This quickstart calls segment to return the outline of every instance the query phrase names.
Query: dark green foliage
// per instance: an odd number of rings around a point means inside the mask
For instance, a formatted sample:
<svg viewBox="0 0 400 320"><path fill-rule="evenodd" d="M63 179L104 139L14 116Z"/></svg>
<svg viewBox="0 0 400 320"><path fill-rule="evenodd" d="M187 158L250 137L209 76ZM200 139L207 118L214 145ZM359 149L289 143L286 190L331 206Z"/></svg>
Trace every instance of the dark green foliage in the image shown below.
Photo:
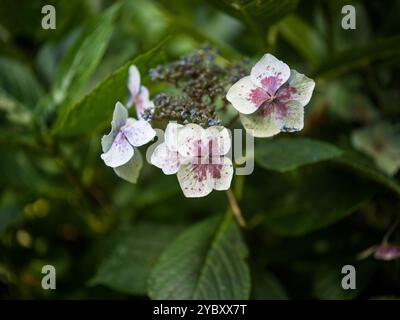
<svg viewBox="0 0 400 320"><path fill-rule="evenodd" d="M400 218L400 188L399 173L390 176L378 165L381 145L373 146L370 156L354 149L351 138L353 130L371 127L377 122L396 124L400 123L400 29L398 21L400 6L398 1L356 1L357 30L343 30L341 8L349 1L263 0L212 0L40 1L2 0L0 4L0 298L34 299L125 298L148 299L360 299L400 296L399 263L394 261L358 260L361 252L381 242L386 233L390 243L400 245L400 228L389 230ZM121 180L100 160L102 134L108 133L115 102L128 100L128 67L135 63L158 109L152 118L154 128L164 128L168 119L200 123L204 126L218 123L235 128L241 127L235 111L224 98L227 89L240 78L268 51L294 69L314 79L316 83L314 94L305 109L304 130L296 133L282 133L272 138L256 139L254 173L248 176L235 176L231 187L246 222L246 228L238 227L225 193L215 191L205 198L189 199L184 197L175 176L169 176L145 162L136 185ZM57 291L41 289L42 265L53 264L57 270ZM44 4L53 4L57 11L57 30L43 30L41 9ZM354 265L357 272L357 290L343 290L341 268L348 264ZM143 157L147 148L140 147Z"/></svg>

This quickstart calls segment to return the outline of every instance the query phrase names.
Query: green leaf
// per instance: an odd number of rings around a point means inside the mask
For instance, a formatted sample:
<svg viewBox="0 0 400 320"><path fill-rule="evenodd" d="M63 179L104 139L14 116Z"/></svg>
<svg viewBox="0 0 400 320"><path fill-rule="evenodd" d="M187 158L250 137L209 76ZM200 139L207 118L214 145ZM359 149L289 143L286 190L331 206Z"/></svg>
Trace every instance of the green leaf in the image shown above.
<svg viewBox="0 0 400 320"><path fill-rule="evenodd" d="M248 299L250 288L250 274L245 259L248 253L237 225L232 219L230 214L223 218L218 216L208 219L192 227L184 232L166 248L152 271L149 280L149 294L152 299Z"/></svg>
<svg viewBox="0 0 400 320"><path fill-rule="evenodd" d="M288 296L286 291L280 282L278 278L271 273L266 271L259 273L253 273L254 275L253 283L252 288L252 298L256 300L287 300Z"/></svg>
<svg viewBox="0 0 400 320"><path fill-rule="evenodd" d="M319 34L308 24L303 20L295 15L291 15L279 23L278 27L284 38L308 61L313 65L317 65L323 53L323 49L321 48L321 44L322 40Z"/></svg>
<svg viewBox="0 0 400 320"><path fill-rule="evenodd" d="M59 108L58 112L62 114L75 99L80 95L90 76L93 72L100 61L106 49L113 30L113 21L120 7L120 3L117 3L91 22L70 48L61 62L50 95L40 101L39 114L52 112Z"/></svg>
<svg viewBox="0 0 400 320"><path fill-rule="evenodd" d="M128 92L127 88L128 72L129 66L133 64L137 65L139 69L143 72L144 68L156 65L161 55L161 49L166 41L164 41L147 52L126 63L121 67L100 83L91 91L76 103L69 106L58 118L53 127L53 133L62 136L72 136L96 131L108 126L111 121L115 103L118 101L124 102L127 98Z"/></svg>
<svg viewBox="0 0 400 320"><path fill-rule="evenodd" d="M330 225L349 215L356 210L367 200L371 197L373 190L365 181L350 173L332 169L328 170L321 170L318 168L313 168L308 172L300 173L296 175L286 176L282 176L279 183L275 182L275 187L273 191L270 195L264 194L265 206L263 210L265 212L264 223L271 229L277 233L284 235L293 236L301 235Z"/></svg>
<svg viewBox="0 0 400 320"><path fill-rule="evenodd" d="M154 264L164 248L176 235L182 229L178 226L146 224L141 224L127 228L114 235L115 242L112 244L112 248L109 255L102 261L95 275L90 281L90 285L103 285L115 290L135 295L145 296L147 292L147 282L149 274Z"/></svg>
<svg viewBox="0 0 400 320"><path fill-rule="evenodd" d="M4 204L0 206L0 234L4 232L7 228L9 226L18 218L19 214L21 211L21 205L13 204Z"/></svg>
<svg viewBox="0 0 400 320"><path fill-rule="evenodd" d="M33 73L27 66L17 61L7 57L0 57L0 93L16 101L32 110L37 101L42 94L43 90Z"/></svg>
<svg viewBox="0 0 400 320"><path fill-rule="evenodd" d="M334 266L321 266L315 276L313 292L316 299L331 300L344 300L353 299L360 295L368 283L376 269L377 265L375 261L351 261L347 261L340 264L340 263ZM341 272L342 266L349 264L355 267L356 275L356 289L345 290L342 286L342 279L349 273L342 274Z"/></svg>
<svg viewBox="0 0 400 320"><path fill-rule="evenodd" d="M395 36L391 37L374 40L365 44L354 46L337 54L330 59L326 59L321 65L316 68L312 74L312 77L330 78L337 77L358 67L367 65L374 61L396 57L400 54L400 36Z"/></svg>
<svg viewBox="0 0 400 320"><path fill-rule="evenodd" d="M385 174L380 170L376 167L372 160L356 152L345 152L343 156L335 160L339 163L349 167L354 170L358 173L388 188L393 191L398 195L400 195L400 184L393 178Z"/></svg>
<svg viewBox="0 0 400 320"><path fill-rule="evenodd" d="M242 20L253 27L257 25L257 29L262 26L264 27L272 24L293 11L297 6L299 0L282 0L278 1L274 0L224 0L220 1L211 1L209 2L229 14Z"/></svg>
<svg viewBox="0 0 400 320"><path fill-rule="evenodd" d="M264 168L281 172L284 172L298 168L305 165L314 163L335 158L341 156L341 151L336 147L328 143L320 141L302 138L298 138L294 139L290 138L284 138L282 139L268 141L264 141L256 143L255 152L255 158L257 163Z"/></svg>

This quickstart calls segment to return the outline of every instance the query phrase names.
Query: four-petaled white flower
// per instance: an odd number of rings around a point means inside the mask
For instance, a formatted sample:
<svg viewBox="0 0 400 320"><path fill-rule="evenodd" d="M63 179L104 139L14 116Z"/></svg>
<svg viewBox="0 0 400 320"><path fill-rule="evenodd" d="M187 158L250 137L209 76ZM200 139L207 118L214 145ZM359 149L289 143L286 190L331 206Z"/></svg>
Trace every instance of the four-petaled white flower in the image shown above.
<svg viewBox="0 0 400 320"><path fill-rule="evenodd" d="M146 87L141 85L141 79L139 71L135 65L130 65L129 70L128 87L130 95L128 101L127 106L130 107L135 104L138 119L142 119L145 110L150 110L151 114L154 110L154 104L149 98L149 92Z"/></svg>
<svg viewBox="0 0 400 320"><path fill-rule="evenodd" d="M304 107L310 101L315 84L313 80L288 67L285 63L279 60L270 54L266 54L253 67L250 75L241 79L232 86L229 90L226 97L229 102L239 111L241 120L243 125L249 133L256 137L269 137L277 134L282 131L285 132L292 132L301 130L304 125Z"/></svg>
<svg viewBox="0 0 400 320"><path fill-rule="evenodd" d="M165 142L159 145L155 150L151 158L151 162L158 167L162 169L164 173L169 174L177 173L178 180L185 196L188 197L202 197L208 195L213 189L218 190L225 190L229 189L231 183L233 172L232 161L225 155L229 152L231 145L231 141L229 133L227 129L221 126L214 126L204 129L200 126L196 124L189 124L184 126L176 124L169 124L166 131L165 138Z"/></svg>
<svg viewBox="0 0 400 320"><path fill-rule="evenodd" d="M103 153L101 156L106 165L113 168L117 175L126 180L132 182L136 182L140 170L142 166L142 160L139 151L135 148L144 145L154 138L156 133L149 123L144 120L137 120L133 118L128 118L128 110L118 101L114 110L112 122L111 121L112 129L108 135L104 135L101 141Z"/></svg>

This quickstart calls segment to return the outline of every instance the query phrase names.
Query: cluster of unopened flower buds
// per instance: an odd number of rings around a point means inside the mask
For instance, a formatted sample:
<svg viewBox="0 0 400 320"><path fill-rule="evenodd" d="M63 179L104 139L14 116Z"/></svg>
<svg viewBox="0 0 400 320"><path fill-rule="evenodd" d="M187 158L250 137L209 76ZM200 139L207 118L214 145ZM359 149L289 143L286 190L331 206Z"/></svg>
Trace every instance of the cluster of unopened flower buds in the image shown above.
<svg viewBox="0 0 400 320"><path fill-rule="evenodd" d="M218 113L232 107L236 110L246 131L255 137L270 137L281 132L290 132L302 130L304 122L304 107L310 101L315 85L313 80L291 69L287 65L270 54L265 54L252 68L250 74L246 75L244 63L218 65L216 51L205 48L179 60L150 70L151 80L168 84L173 87L158 93L151 99L147 88L142 85L140 74L136 66L131 66L129 70L128 86L130 94L127 107L135 105L138 120L128 117L128 109L118 102L113 115L111 132L103 137L102 142L103 153L101 157L107 165L113 168L117 175L131 182L136 182L143 162L138 147L149 142L157 135L151 124L154 120L169 120L165 133L151 155L150 163L161 169L164 174L176 174L184 195L188 197L202 197L214 190L226 190L230 188L233 172L233 163L227 155L231 147L231 137L228 129L221 125Z"/></svg>

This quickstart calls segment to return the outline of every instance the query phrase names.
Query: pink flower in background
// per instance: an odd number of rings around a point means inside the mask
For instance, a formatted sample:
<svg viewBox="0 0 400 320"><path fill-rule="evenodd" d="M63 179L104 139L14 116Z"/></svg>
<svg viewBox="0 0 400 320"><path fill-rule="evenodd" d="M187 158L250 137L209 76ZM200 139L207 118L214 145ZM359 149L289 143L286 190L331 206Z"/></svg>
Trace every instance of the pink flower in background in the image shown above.
<svg viewBox="0 0 400 320"><path fill-rule="evenodd" d="M153 112L154 108L154 104L149 98L149 92L146 87L141 85L141 79L139 71L135 65L130 65L129 70L128 87L130 94L129 99L127 104L129 108L130 107L135 104L138 119L142 119L144 111L147 109Z"/></svg>
<svg viewBox="0 0 400 320"><path fill-rule="evenodd" d="M256 137L269 137L277 134L282 131L287 132L300 131L304 125L304 107L310 101L315 84L313 80L298 72L290 69L287 65L270 54L266 54L261 59L252 69L250 75L241 79L232 86L228 91L226 98L240 114L241 120L243 125L249 133Z"/></svg>

